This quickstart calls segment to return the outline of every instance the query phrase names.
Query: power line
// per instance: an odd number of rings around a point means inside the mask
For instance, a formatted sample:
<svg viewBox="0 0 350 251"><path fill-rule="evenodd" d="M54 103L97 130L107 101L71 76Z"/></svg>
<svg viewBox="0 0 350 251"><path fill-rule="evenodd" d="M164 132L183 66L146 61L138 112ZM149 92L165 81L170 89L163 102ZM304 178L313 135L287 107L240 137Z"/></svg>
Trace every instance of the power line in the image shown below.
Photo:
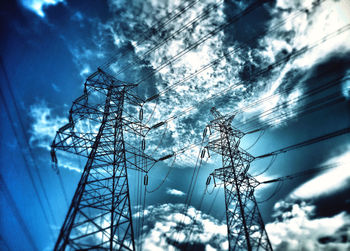
<svg viewBox="0 0 350 251"><path fill-rule="evenodd" d="M220 184L219 188L218 188L214 198L212 201L212 202L209 207L208 212L208 214L210 214L213 208L218 195L220 190L219 190L222 186L222 184Z"/></svg>
<svg viewBox="0 0 350 251"><path fill-rule="evenodd" d="M223 55L205 65L191 73L187 76L176 82L167 87L163 90L146 99L145 103L146 102L149 102L155 99L158 99L160 96L173 89L180 84L185 82L201 73L213 66L217 65L223 59L235 53L239 50L242 50L246 48L249 43L258 39L264 35L266 34L262 32L251 38L245 42L245 45L237 47L236 47L228 52L224 52ZM305 12L299 10L297 13L286 18L282 21L278 23L269 30L272 32L283 26L289 19L294 18ZM327 0L322 0L325 1Z"/></svg>
<svg viewBox="0 0 350 251"><path fill-rule="evenodd" d="M306 51L314 47L315 45L314 45L306 49L304 48L298 52L302 52L300 53L296 53L289 55L282 60L280 61L282 62L276 62L278 63L277 66L278 65L283 62L292 58L297 54L301 54ZM186 113L192 110L195 107L190 107L181 112L181 114L182 114ZM332 37L332 34L330 34L326 36L320 41L324 42L331 37ZM161 124L164 124L177 117L179 116L175 115L164 122L161 122ZM268 70L270 70L276 66L276 63L271 65L270 65ZM156 95L147 100L149 101L152 100L153 100L155 96L156 98L160 95ZM207 100L214 98L215 97L212 97ZM229 90L225 90L226 93ZM230 89L233 87L231 86L232 87L228 89ZM151 127L154 128L155 126ZM156 126L159 127L159 126L160 125ZM341 33L341 28L340 31ZM317 46L317 43L316 45Z"/></svg>
<svg viewBox="0 0 350 251"><path fill-rule="evenodd" d="M34 251L39 250L35 243L35 242L22 217L19 210L18 209L15 202L10 193L3 179L1 173L0 175L0 185L2 188L1 190L3 193L4 194L9 206L10 206L11 210L23 232L29 242L29 243L31 247Z"/></svg>
<svg viewBox="0 0 350 251"><path fill-rule="evenodd" d="M239 48L235 48L235 49L227 53L217 59L212 61L208 64L197 70L181 80L173 84L162 91L159 92L146 100L145 102L151 101L155 99L159 100L158 98L163 94L167 92L175 87L180 84L188 80L221 61L221 59L235 52ZM261 71L256 73L254 77L261 75L263 75L274 68L278 66L282 63L289 61L290 59L300 55L322 43L330 38L326 36L322 39L318 41L321 43L317 43L312 46L312 48L307 48L305 51L305 47L299 51L294 52L282 59L275 63L270 65ZM205 103L205 102L215 98L221 96L226 93L231 89L244 83L246 81L240 81L235 83L224 90L220 93L215 94L211 97L201 101L199 101L199 104ZM196 108L196 105L194 105L185 109L178 114L181 116L186 114ZM300 12L283 20L284 21L279 23L272 29L276 29L289 19L289 18L298 16L299 14L303 13L301 10ZM174 115L167 120L170 121L178 117L178 115ZM288 92L288 88L284 91L284 92ZM167 121L161 123L161 125L167 122ZM258 37L264 33L257 35ZM159 126L160 123L156 124ZM153 114L149 117L151 118ZM293 88L289 88L290 90ZM347 29L343 30L346 31ZM248 105L251 106L252 104Z"/></svg>
<svg viewBox="0 0 350 251"><path fill-rule="evenodd" d="M279 193L283 185L283 181L279 183L278 183L273 192L266 198L262 200L256 202L260 204L263 203L264 203L270 200L276 195L278 194L276 193Z"/></svg>
<svg viewBox="0 0 350 251"><path fill-rule="evenodd" d="M160 29L167 26L169 23L179 17L188 10L192 8L195 4L196 4L201 0L193 0L195 1L191 1L186 7L182 8L180 4L179 7L176 9L179 9L179 11L177 14L176 11L176 10L171 11L171 13L175 13L173 16L168 17L168 20L167 20L159 25L158 26L156 22L155 24L151 26L150 30L157 29L159 33L159 29ZM164 19L166 19L165 17Z"/></svg>
<svg viewBox="0 0 350 251"><path fill-rule="evenodd" d="M298 113L298 117L305 116L306 114L330 107L330 106L338 103L344 101L344 98L335 93L319 99L305 105L300 108L296 108L296 109L282 115L278 115L265 122L265 125L260 125L258 128L254 127L247 127L245 134L256 133L254 132L263 131L274 126L273 121L278 119L283 116L288 118L290 114ZM293 102L297 102L311 96L319 93L335 86L339 84L345 78L337 77L335 79L331 80L320 86L310 90L303 95L294 100ZM200 141L185 146L171 154L174 156L179 155L192 148L200 145ZM253 103L254 104L268 101L268 99L274 96L285 92L285 90L272 95ZM257 121L261 118L260 114L251 118L248 122L246 120L244 123L245 126L250 123ZM277 106L277 108L274 107L268 110L269 114L281 107L283 107L291 101L287 101ZM252 105L250 103L249 105L226 115L227 116L233 115L243 111ZM211 137L215 137L214 133ZM283 121L287 121L287 119Z"/></svg>
<svg viewBox="0 0 350 251"><path fill-rule="evenodd" d="M26 156L27 156L22 147L20 147L21 149L21 155L24 161L24 166L27 173L29 177L30 182L34 190L35 195L39 203L40 208L42 212L48 228L49 228L50 234L53 239L53 235L54 236L51 228L50 227L50 223L49 218L43 205L43 203L39 193L39 189L37 187L35 181L34 183L34 178L31 170L29 166L29 162ZM5 98L1 89L0 90L0 96L5 108L5 110L9 119L11 127L17 140L18 144L20 144L20 138L14 126L14 122L11 117L10 112L7 105L5 101Z"/></svg>
<svg viewBox="0 0 350 251"><path fill-rule="evenodd" d="M155 51L172 39L176 37L175 36L188 29L191 28L203 19L208 17L211 11L219 7L219 5L223 4L225 2L221 0L219 3L216 3L203 11L200 15L197 16L185 24L181 26L181 28L170 34L168 36L158 43L156 43L153 47L148 50L141 56L142 60L146 60L146 56ZM129 63L124 67L113 75L117 76L131 67L132 66L137 64L133 63Z"/></svg>
<svg viewBox="0 0 350 251"><path fill-rule="evenodd" d="M235 22L239 20L241 18L254 10L259 7L266 2L272 1L270 0L258 0L249 6L243 11L236 15L230 18L223 24L219 26L204 36L202 37L196 42L187 47L183 50L179 52L173 57L171 59L152 70L152 72L145 77L135 83L138 85L148 79L156 73L158 72L165 67L171 64L190 51L209 39L210 38L215 35L223 29Z"/></svg>
<svg viewBox="0 0 350 251"><path fill-rule="evenodd" d="M341 166L341 163L333 163L331 164L325 165L321 167L318 167L309 169L299 172L294 173L277 178L269 180L263 181L259 181L259 184L267 184L289 180L305 176L307 176L319 173L319 172L335 168Z"/></svg>
<svg viewBox="0 0 350 251"><path fill-rule="evenodd" d="M159 127L171 121L183 116L194 109L195 109L207 102L211 100L221 96L229 91L233 88L238 86L243 83L261 75L265 74L269 72L274 68L291 59L301 55L323 43L332 38L350 29L350 24L348 24L335 31L328 34L321 39L318 40L314 43L299 50L293 52L279 60L265 67L254 74L251 75L248 80L244 81L239 81L232 84L227 87L219 93L214 94L208 98L203 99L197 102L197 104L184 109L176 114L171 116L164 120L150 127L151 129Z"/></svg>
<svg viewBox="0 0 350 251"><path fill-rule="evenodd" d="M188 248L189 242L191 238L192 234L194 230L194 226L197 221L198 214L194 215L193 219L190 219L194 222L191 224L190 223L189 231L185 236L184 243L185 241L185 251ZM204 198L207 192L207 185L204 189L204 190L200 199L199 206L198 205L198 209L200 212L203 204Z"/></svg>
<svg viewBox="0 0 350 251"><path fill-rule="evenodd" d="M214 4L206 9L203 10L202 13L184 25L178 30L168 36L159 43L144 53L142 57L144 58L152 52L154 51L163 45L171 39L183 31L193 27L195 25L204 19L208 17L211 11L217 9L220 5L224 3L224 2L225 1L221 0L219 2Z"/></svg>
<svg viewBox="0 0 350 251"><path fill-rule="evenodd" d="M4 244L2 245L0 245L1 247L5 247L7 251L11 251L11 250L8 244L4 238L3 238L1 234L0 235L0 244Z"/></svg>
<svg viewBox="0 0 350 251"><path fill-rule="evenodd" d="M180 83L185 81L189 79L203 71L216 64L224 57L234 52L239 48L237 48L227 53L223 53L225 54L221 57L211 62L200 69L181 80L175 83L166 89L159 93L154 95L146 100L146 102L148 102L158 98L158 97L171 89ZM255 75L257 76L263 74L268 71L274 68L282 63L291 59L300 54L307 51L312 48L303 48L302 50L292 53L284 58L278 62L275 62L275 63L268 66L267 71L259 72ZM304 12L300 11L296 14L290 16L283 21L277 24L273 29L277 29L278 27L282 26L284 22L291 18L294 18ZM205 102L217 97L215 96L222 96L220 95L227 92L231 89L236 86L240 84L241 83L237 83L234 85L232 85L227 88L219 95L215 95L207 100L203 100ZM193 106L186 109L185 109L181 112L178 114L185 114L189 112L195 108L195 106ZM318 41L324 42L330 38L328 36L332 37L330 36L333 34L329 34L329 35L324 37L323 39ZM257 35L259 36L254 37L257 38L264 34L262 33ZM175 118L169 118L169 121L173 119ZM318 4L322 4L320 3L326 0L324 0ZM176 115L172 117L177 117L177 115ZM202 104L201 100L199 103ZM163 124L167 122L166 120ZM314 46L311 47L315 47L315 44ZM151 114L150 119L152 116ZM243 13L238 14L239 15Z"/></svg>
<svg viewBox="0 0 350 251"><path fill-rule="evenodd" d="M148 79L156 73L168 65L169 65L184 55L204 42L228 26L237 21L244 16L248 14L266 2L273 1L271 0L258 0L252 4L246 8L246 9L234 16L230 18L224 23L213 30L204 36L194 43L190 45L180 52L175 56L170 59L163 64L152 70L153 71L144 78L136 82L137 86L138 85ZM203 12L206 13L206 11ZM122 72L117 73L118 74Z"/></svg>
<svg viewBox="0 0 350 251"><path fill-rule="evenodd" d="M280 90L266 97L257 100L253 102L250 102L243 107L228 114L235 114L246 111L248 109L261 104L262 103L267 102L274 98L277 95L283 95L288 93L293 90L296 86L290 86L290 87ZM327 70L322 72L322 73L307 79L301 82L297 83L297 85L304 84L311 82L311 80L317 82L318 84L320 77L321 79L325 77L330 73L334 73L335 68L327 68ZM343 75L339 76L340 75L333 77L333 79L328 81L320 86L319 87L320 89L329 88L335 86L331 84L334 83L336 84L344 80ZM319 89L315 88L314 88L312 92L315 92ZM308 94L311 91L307 91ZM305 94L304 92L303 97Z"/></svg>
<svg viewBox="0 0 350 251"><path fill-rule="evenodd" d="M341 163L331 163L333 164L326 165L322 167L319 167L313 168L287 175L277 178L269 180L262 181L258 181L258 185L269 184L278 182L278 184L272 194L265 199L261 201L258 201L258 203L263 203L268 201L273 197L281 190L283 182L287 180L291 180L293 179L316 174L322 171L332 169L341 165Z"/></svg>
<svg viewBox="0 0 350 251"><path fill-rule="evenodd" d="M5 82L9 91L11 99L14 105L15 110L22 134L24 137L25 148L27 149L31 160L29 163L31 163L38 177L41 188L45 199L47 203L49 208L49 212L55 224L56 224L55 219L50 201L49 200L40 171L32 150L29 144L29 140L25 130L25 127L21 117L17 102L17 100L15 96L5 67L1 56L0 55L0 60L1 68L4 74L5 80ZM65 189L62 185L61 188L66 194ZM4 100L4 104L6 101L4 95L2 94ZM68 204L68 201L65 202Z"/></svg>
<svg viewBox="0 0 350 251"><path fill-rule="evenodd" d="M272 157L269 164L265 167L266 168L259 173L257 174L254 174L254 178L255 177L259 176L263 174L269 170L276 160L278 155L276 155L272 156Z"/></svg>
<svg viewBox="0 0 350 251"><path fill-rule="evenodd" d="M213 107L210 111L213 115L215 119L211 121L208 126L214 130L219 132L220 136L219 140L209 141L207 145L208 149L222 156L222 168L216 168L211 175L224 183L226 221L228 233L228 238L229 250L273 250L264 225L254 193L254 185L255 179L248 175L250 164L254 159L254 157L239 147L240 139L244 136L243 132L231 127L233 116L223 116Z"/></svg>
<svg viewBox="0 0 350 251"><path fill-rule="evenodd" d="M253 130L254 127L249 125L255 122L262 121L265 117L269 119L263 122L268 126L273 124L272 122L281 118L287 117L288 114L280 113L276 116L270 118L269 116L273 115L277 112L302 101L310 98L339 85L344 79L343 77L338 77L306 92L301 96L296 97L292 99L289 99L257 115L252 117L245 121L240 122L235 126L243 126L247 130ZM308 111L318 107L323 107L323 104L329 104L335 99L340 101L344 100L341 96L340 98L337 90L336 92L312 101L294 109L288 112L291 114L298 112L299 117L304 114L308 113ZM277 93L268 97L271 98L282 93ZM243 111L246 109L244 108L239 111ZM345 79L350 78L350 76Z"/></svg>
<svg viewBox="0 0 350 251"><path fill-rule="evenodd" d="M317 107L311 108L308 110L302 110L298 115L299 117L308 114L308 113L317 111L321 109L330 107L332 105L337 104L342 101L344 101L344 98L341 97L326 103L322 104L321 104ZM198 146L200 145L200 142L198 141L194 143L183 147L180 150L174 151L171 155L167 155L167 157L178 156L184 153L188 150ZM266 130L267 129L274 126L273 123L272 124L270 120L270 124L266 125L250 131L245 132L245 134L248 134ZM272 119L279 119L277 118L276 117ZM288 114L284 114L287 116L288 118ZM291 113L295 112L297 111L293 111ZM215 136L215 134L211 135L214 136ZM161 161L161 159L158 160Z"/></svg>
<svg viewBox="0 0 350 251"><path fill-rule="evenodd" d="M186 194L186 197L184 205L182 221L181 219L179 225L180 229L177 231L180 232L181 230L181 226L182 226L184 221L187 214L188 208L191 202L193 193L197 180L200 169L202 164L202 160L203 158L201 153L202 151L201 146L196 160L195 169L194 167L193 171L190 183L188 190ZM203 136L201 145L202 145L204 141L204 137ZM178 241L179 235L175 238L177 242Z"/></svg>
<svg viewBox="0 0 350 251"><path fill-rule="evenodd" d="M167 21L161 24L161 20L155 23L150 27L148 31L144 32L142 36L145 38L139 42L137 42L137 45L144 43L146 40L152 38L155 33L154 34L154 29L158 29L157 33L158 32L162 30L164 28L170 23L190 9L197 3L201 0L197 0L193 1L184 8L180 8L182 7L180 6L171 12L173 13L177 10L179 10L179 12L174 14L173 16L168 17ZM101 68L106 69L117 59L117 55L109 59L106 63L101 66Z"/></svg>
<svg viewBox="0 0 350 251"><path fill-rule="evenodd" d="M198 156L196 161L196 165L194 169L189 188L186 197L185 204L184 202L185 207L184 207L182 220L180 220L179 227L180 227L178 231L180 232L183 228L181 227L184 225L185 217L189 215L186 214L188 213L188 209L191 203L193 195L201 168L203 165L203 160L205 156L206 151L205 148L200 147ZM205 196L207 191L207 187L205 187L201 198L199 203L198 210L201 210L204 199ZM189 232L187 236L185 236L185 240L190 238L191 235L193 230L193 223L190 227ZM196 215L193 220L195 223L196 219ZM202 142L203 145L204 140L204 136ZM178 238L176 238L176 242L178 242ZM207 161L209 157L210 156L205 160ZM198 162L198 158L199 160L199 165ZM187 243L186 246L187 248Z"/></svg>
<svg viewBox="0 0 350 251"><path fill-rule="evenodd" d="M256 132L261 130L265 130L268 128L274 127L276 122L277 122L282 119L286 119L282 121L285 122L289 120L294 118L293 116L297 111L298 113L298 118L300 118L310 113L318 111L327 108L345 101L345 97L339 97L338 93L334 93L330 95L329 95L324 98L321 98L315 101L317 101L324 102L319 104L315 102L305 105L300 108L296 108L288 113L282 114L278 114L277 116L273 117L268 120L264 122L262 126L257 128L257 129L252 130L252 132ZM287 119L284 118L287 117L291 117Z"/></svg>
<svg viewBox="0 0 350 251"><path fill-rule="evenodd" d="M159 184L154 188L150 190L147 190L148 193L152 193L160 189L160 187L164 184L173 168L175 164L176 160L176 156L175 156L168 170L168 171L165 176Z"/></svg>
<svg viewBox="0 0 350 251"><path fill-rule="evenodd" d="M341 129L330 133L300 142L287 147L285 147L275 151L255 157L255 159L259 159L276 155L283 153L289 152L289 151L297 149L303 147L313 144L330 139L336 137L349 133L350 133L350 127L346 127L346 128Z"/></svg>

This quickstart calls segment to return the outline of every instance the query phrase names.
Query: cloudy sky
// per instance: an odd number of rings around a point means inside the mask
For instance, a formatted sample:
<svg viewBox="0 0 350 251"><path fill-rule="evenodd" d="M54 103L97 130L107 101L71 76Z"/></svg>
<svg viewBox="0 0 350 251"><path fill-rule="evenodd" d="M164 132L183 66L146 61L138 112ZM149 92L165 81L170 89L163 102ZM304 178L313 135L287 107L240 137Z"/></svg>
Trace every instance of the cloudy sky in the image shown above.
<svg viewBox="0 0 350 251"><path fill-rule="evenodd" d="M223 187L205 186L208 175L221 165L221 156L211 153L206 155L199 169L196 163L201 147L203 131L212 118L210 108L214 106L223 114L236 114L233 125L244 132L265 128L260 132L243 136L240 146L256 157L313 138L348 127L350 123L350 2L346 0L281 0L264 3L251 1L215 0L132 0L79 1L75 0L17 0L4 2L0 12L1 86L0 175L1 197L0 250L51 250L54 244L80 177L84 159L63 153L59 154L59 176L51 166L50 145L57 130L68 122L68 113L73 100L82 95L84 80L99 67L120 80L138 84L133 93L145 100L160 95L144 105L144 121L149 127L161 122L166 122L146 136L146 152L154 158L159 158L195 143L192 147L163 162L158 163L150 170L145 201L142 187L136 186L145 175L130 171L130 188L136 244L146 250L228 250ZM269 158L254 160L249 171L259 182L298 173L295 178L256 187L255 193L272 246L277 250L346 250L350 248L350 135L343 135ZM306 175L304 171L316 168L320 170Z"/></svg>

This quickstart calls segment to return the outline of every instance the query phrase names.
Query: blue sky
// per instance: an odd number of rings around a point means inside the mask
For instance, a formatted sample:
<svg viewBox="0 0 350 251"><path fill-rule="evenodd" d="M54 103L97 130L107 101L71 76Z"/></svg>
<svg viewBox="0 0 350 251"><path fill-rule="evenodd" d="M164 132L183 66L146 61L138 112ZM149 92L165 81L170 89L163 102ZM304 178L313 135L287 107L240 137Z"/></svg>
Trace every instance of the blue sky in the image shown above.
<svg viewBox="0 0 350 251"><path fill-rule="evenodd" d="M196 2L192 7L172 19L179 6L187 6L185 1L134 1L112 0L101 1L51 0L18 0L5 3L0 13L1 21L1 115L0 153L1 195L0 248L6 250L49 250L53 247L81 173L81 167L85 160L65 153L58 154L60 177L51 167L49 147L57 130L68 121L68 114L72 101L82 94L85 79L100 66L121 80L139 84L134 93L145 99L160 92L161 96L145 105L145 116L149 127L177 115L182 115L149 134L146 140L149 153L158 158L201 140L203 130L212 118L209 110L213 105L223 114L239 111L232 124L245 132L265 125L267 128L256 143L259 133L245 136L240 145L255 156L264 154L315 137L347 127L350 123L350 65L350 6L347 0L301 1L277 1L258 7L237 20L232 19L254 2L204 0ZM308 250L331 248L342 250L349 248L350 203L349 190L350 136L344 135L335 138L279 155L268 170L255 178L259 180L271 179L314 168L334 167L312 175L284 181L277 194L267 201L259 204L271 242L276 250L291 250L303 247ZM188 242L199 250L227 249L223 189L215 188L212 194L206 194L202 206L200 202L208 175L221 165L221 158L213 153L200 170L187 216L183 216L191 178L200 147L196 146L173 159L157 164L149 173L149 191L158 186L172 167L165 182L156 192L147 194L145 213L145 230L142 237L144 250L181 248ZM138 174L131 172L130 177L131 202L136 220L140 207L135 200ZM263 201L278 188L277 183L259 187L255 193L258 201ZM175 237L172 231L181 220L188 226L193 218L195 231L189 238L184 238L186 231L182 230ZM250 172L256 176L269 165L270 159L253 161ZM313 91L326 86L330 87L318 92ZM305 109L311 109L309 113L304 114ZM201 40L197 46L191 46Z"/></svg>

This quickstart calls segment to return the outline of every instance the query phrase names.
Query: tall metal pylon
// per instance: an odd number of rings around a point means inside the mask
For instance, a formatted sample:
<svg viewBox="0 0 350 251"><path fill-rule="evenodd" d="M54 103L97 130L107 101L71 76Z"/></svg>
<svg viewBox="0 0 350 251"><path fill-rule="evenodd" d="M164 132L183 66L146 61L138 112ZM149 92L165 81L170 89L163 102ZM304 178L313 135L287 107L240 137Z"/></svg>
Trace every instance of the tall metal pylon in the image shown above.
<svg viewBox="0 0 350 251"><path fill-rule="evenodd" d="M254 194L254 189L258 184L256 180L248 174L250 164L255 158L244 150L240 148L239 144L241 139L245 134L231 125L233 119L235 115L229 116L222 116L214 107L210 110L215 118L208 124L209 130L213 130L219 132L220 137L209 141L206 147L209 151L213 151L222 155L222 168L215 169L211 176L222 181L224 185L226 216L228 235L229 250L272 250L271 244L267 235L261 215Z"/></svg>
<svg viewBox="0 0 350 251"><path fill-rule="evenodd" d="M83 95L74 101L69 114L69 123L59 129L52 144L51 154L53 162L57 164L56 149L61 150L79 155L87 158L86 163L63 225L60 231L54 250L135 250L135 246L128 178L128 169L135 169L143 172L149 159L144 153L144 138L147 127L142 124L143 113L141 108L138 119L123 114L127 103L136 106L140 105L140 99L128 92L136 85L122 82L116 79L99 69L86 80ZM138 136L142 141L142 147L137 147L134 142ZM135 137L127 137L132 141L127 144L125 137L129 133ZM144 159L137 162L136 157ZM132 111L135 107L129 106Z"/></svg>

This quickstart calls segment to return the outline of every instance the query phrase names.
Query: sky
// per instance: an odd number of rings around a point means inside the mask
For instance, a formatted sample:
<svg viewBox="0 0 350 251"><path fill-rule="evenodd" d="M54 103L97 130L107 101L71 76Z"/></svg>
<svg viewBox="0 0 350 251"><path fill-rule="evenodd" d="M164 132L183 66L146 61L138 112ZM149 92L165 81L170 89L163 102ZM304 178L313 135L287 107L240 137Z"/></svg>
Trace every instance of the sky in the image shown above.
<svg viewBox="0 0 350 251"><path fill-rule="evenodd" d="M146 138L146 152L156 159L178 151L184 147L196 143L193 147L174 157L158 163L150 170L144 206L139 197L144 198L137 184L145 175L133 171L129 173L130 195L135 229L143 222L143 230L136 233L135 242L145 250L228 250L223 186L213 186L213 180L206 186L207 176L222 165L220 155L206 152L201 168L195 163L207 140L202 145L203 131L213 118L210 109L215 106L221 114L235 115L232 125L243 132L264 129L259 132L245 135L239 145L255 157L348 127L350 122L350 2L346 0L278 0L256 5L254 1L212 0L185 1L181 0L100 0L16 0L3 3L0 12L1 87L0 174L0 250L52 250L63 222L86 160L63 152L58 152L58 172L51 166L50 145L58 129L67 123L71 103L83 93L84 80L99 67L119 80L139 85L132 92L144 100L160 95L144 105L145 124L150 127L164 121L164 125L150 131ZM293 178L279 182L259 185L254 191L273 250L349 250L350 244L350 135L344 134L339 136L268 158L256 159L251 163L249 173L261 182L293 174ZM305 176L305 170L317 170Z"/></svg>

